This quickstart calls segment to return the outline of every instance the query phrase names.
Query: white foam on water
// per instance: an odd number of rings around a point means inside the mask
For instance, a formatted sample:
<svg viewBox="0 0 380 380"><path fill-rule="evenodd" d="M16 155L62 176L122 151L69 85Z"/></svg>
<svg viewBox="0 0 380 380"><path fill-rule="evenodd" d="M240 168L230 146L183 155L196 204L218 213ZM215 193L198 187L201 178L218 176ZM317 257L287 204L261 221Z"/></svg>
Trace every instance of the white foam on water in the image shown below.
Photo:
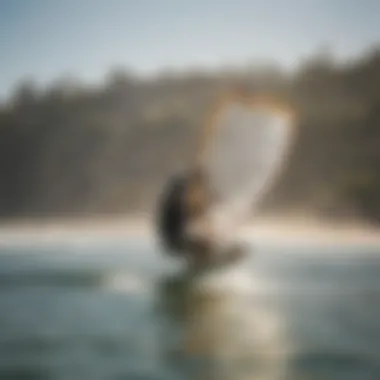
<svg viewBox="0 0 380 380"><path fill-rule="evenodd" d="M129 273L122 273L110 275L106 277L103 283L103 289L109 291L118 293L138 295L145 294L149 294L152 289L152 285L146 280L141 276L137 274Z"/></svg>

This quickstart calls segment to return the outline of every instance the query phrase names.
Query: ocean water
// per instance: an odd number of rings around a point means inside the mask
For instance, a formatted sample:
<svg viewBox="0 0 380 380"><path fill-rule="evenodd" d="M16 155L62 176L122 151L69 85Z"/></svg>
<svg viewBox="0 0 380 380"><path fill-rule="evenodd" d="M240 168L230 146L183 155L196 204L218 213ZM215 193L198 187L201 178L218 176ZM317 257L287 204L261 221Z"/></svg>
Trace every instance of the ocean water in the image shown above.
<svg viewBox="0 0 380 380"><path fill-rule="evenodd" d="M217 282L205 292L201 307L185 302L189 284L180 266L164 258L153 242L139 239L108 239L97 238L80 241L40 242L16 241L0 246L0 379L57 380L187 379L204 378L297 379L380 380L380 245L324 244L316 242L298 244L294 242L286 244L258 241L253 244L250 258L244 265L246 273L252 274L253 282L247 286L239 272L224 277L224 288ZM232 357L227 355L239 331L245 342L264 342L248 354L244 363L222 367ZM219 331L216 327L228 309L240 317L227 337L225 323ZM246 362L252 366L267 366L255 375L239 375ZM244 287L255 286L255 292L244 298L240 297ZM194 340L197 334L203 338L191 346L184 337L187 333ZM214 346L206 339L212 329L215 339ZM282 327L277 336L273 320ZM225 293L230 288L235 290L226 298ZM210 371L210 357L215 358ZM216 298L212 294L223 288ZM210 277L206 274L198 283ZM208 376L201 375L207 369Z"/></svg>

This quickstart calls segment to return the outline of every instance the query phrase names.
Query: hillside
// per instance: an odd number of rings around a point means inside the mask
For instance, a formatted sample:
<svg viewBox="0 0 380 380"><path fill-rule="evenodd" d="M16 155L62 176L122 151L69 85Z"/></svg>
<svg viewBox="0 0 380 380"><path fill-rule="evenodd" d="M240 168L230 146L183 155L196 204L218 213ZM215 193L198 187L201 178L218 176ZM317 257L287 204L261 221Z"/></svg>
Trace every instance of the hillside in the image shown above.
<svg viewBox="0 0 380 380"><path fill-rule="evenodd" d="M373 51L353 62L337 63L329 54L317 54L301 64L295 73L288 73L274 65L204 71L190 71L186 73L163 73L151 78L142 78L123 69L112 70L102 84L97 86L86 85L72 78L63 78L43 90L29 81L20 82L9 98L0 107L0 217L6 220L12 217L66 216L142 212L152 212L164 180L168 175L181 168L190 156L204 113L222 91L237 83L241 83L255 91L276 94L298 107L300 115L298 140L286 171L263 205L262 213L302 210L320 216L333 217L358 216L380 222L380 111L380 51Z"/></svg>

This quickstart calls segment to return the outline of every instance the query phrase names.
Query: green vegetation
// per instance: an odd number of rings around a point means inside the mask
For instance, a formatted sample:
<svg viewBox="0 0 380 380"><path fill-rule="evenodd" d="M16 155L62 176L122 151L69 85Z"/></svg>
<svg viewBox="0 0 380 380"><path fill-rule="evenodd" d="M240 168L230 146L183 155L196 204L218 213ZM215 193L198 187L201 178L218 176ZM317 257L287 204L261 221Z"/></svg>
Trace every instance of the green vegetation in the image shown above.
<svg viewBox="0 0 380 380"><path fill-rule="evenodd" d="M0 107L0 216L4 218L27 216L33 217L95 214L100 213L151 212L164 180L187 161L195 144L197 132L207 109L221 92L236 83L243 83L254 90L274 93L295 104L300 113L298 141L286 171L263 205L263 211L305 210L325 216L354 214L380 221L380 51L374 51L353 62L337 63L328 53L317 54L301 64L295 73L289 73L272 65L262 68L222 69L212 72L190 72L180 75L168 73L148 79L120 70L112 71L102 85L89 87L71 79L63 79L45 89L39 89L30 82L20 83L9 98Z"/></svg>

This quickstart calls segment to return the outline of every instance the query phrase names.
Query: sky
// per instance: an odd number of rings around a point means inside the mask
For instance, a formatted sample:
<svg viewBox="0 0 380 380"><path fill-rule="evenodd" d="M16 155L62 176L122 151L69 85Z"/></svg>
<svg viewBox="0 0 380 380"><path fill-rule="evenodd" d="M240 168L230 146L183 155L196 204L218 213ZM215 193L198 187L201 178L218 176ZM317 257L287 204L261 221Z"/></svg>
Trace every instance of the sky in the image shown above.
<svg viewBox="0 0 380 380"><path fill-rule="evenodd" d="M195 66L213 67L225 64L242 64L258 60L273 59L290 67L322 45L329 44L338 57L351 57L380 41L380 1L376 0L172 0L0 0L0 95L7 94L20 79L32 77L40 84L44 85L63 75L74 75L86 81L98 81L113 66L124 66L142 73L149 73L168 68L180 69Z"/></svg>

